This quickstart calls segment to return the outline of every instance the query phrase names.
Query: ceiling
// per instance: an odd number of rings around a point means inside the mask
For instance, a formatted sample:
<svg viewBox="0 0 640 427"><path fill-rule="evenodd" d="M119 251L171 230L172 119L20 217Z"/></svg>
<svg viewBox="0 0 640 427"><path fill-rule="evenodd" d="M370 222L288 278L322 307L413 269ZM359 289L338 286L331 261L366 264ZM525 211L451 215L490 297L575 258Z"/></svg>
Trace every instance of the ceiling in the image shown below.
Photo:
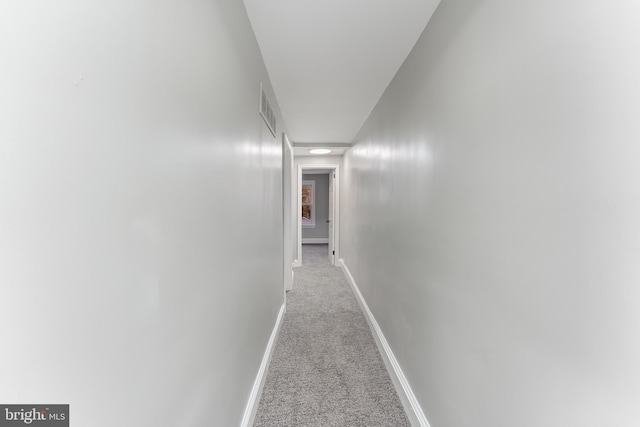
<svg viewBox="0 0 640 427"><path fill-rule="evenodd" d="M289 139L295 143L351 143L353 139L419 37L440 0L243 0L259 45L280 107L289 132Z"/></svg>
<svg viewBox="0 0 640 427"><path fill-rule="evenodd" d="M334 170L332 169L311 169L303 168L303 174L308 175L329 174Z"/></svg>
<svg viewBox="0 0 640 427"><path fill-rule="evenodd" d="M326 154L320 155L321 157L328 156L340 156L344 154L348 147L341 147L337 148L333 147L324 147L326 146L318 143L317 148L328 148L332 151ZM311 156L320 157L318 155L312 154L308 151L311 149L307 147L303 147L293 146L293 155L297 157L302 156Z"/></svg>
<svg viewBox="0 0 640 427"><path fill-rule="evenodd" d="M295 157L304 156L319 156L315 154L310 153L310 149L319 148L327 149L331 150L330 153L324 154L319 155L321 156L340 156L344 154L346 150L350 147L350 143L293 143L293 153Z"/></svg>

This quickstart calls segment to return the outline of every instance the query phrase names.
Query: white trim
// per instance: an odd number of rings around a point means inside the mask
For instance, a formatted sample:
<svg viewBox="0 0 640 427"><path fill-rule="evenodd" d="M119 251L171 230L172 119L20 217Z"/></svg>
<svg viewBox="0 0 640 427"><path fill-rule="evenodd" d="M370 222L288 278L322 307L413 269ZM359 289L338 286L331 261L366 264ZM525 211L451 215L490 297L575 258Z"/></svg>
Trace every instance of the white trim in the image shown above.
<svg viewBox="0 0 640 427"><path fill-rule="evenodd" d="M352 275L345 263L344 259L340 259L339 264L343 269L359 304L364 313L380 352L394 384L404 408L411 422L412 426L417 427L431 427L407 380L393 352L375 318L369 308Z"/></svg>
<svg viewBox="0 0 640 427"><path fill-rule="evenodd" d="M291 213L292 241L292 253L294 248L296 252L295 257L292 262L292 268L301 266L301 259L297 248L300 229L300 225L298 222L298 213L300 208L298 206L298 199L296 193L301 193L298 190L298 176L295 165L295 154L292 150L291 181Z"/></svg>
<svg viewBox="0 0 640 427"><path fill-rule="evenodd" d="M340 192L340 166L338 163L320 164L315 164L298 164L297 183L296 187L297 197L296 218L297 216L297 235L298 239L297 258L294 262L294 267L298 267L302 265L302 253L301 255L302 244L301 208L301 189L303 169L331 169L335 171L334 188L334 237L335 261L334 265L339 266L340 244Z"/></svg>
<svg viewBox="0 0 640 427"><path fill-rule="evenodd" d="M292 146L285 132L282 133L283 145L283 159L282 163L283 167L283 228L283 238L288 237L283 243L283 253L284 287L283 298L286 305L286 291L293 289L293 281L287 280L289 270L293 275L293 256L294 244L293 240L295 233L294 217L292 215L293 209L295 209L293 198L293 193L294 159ZM289 212L285 211L288 204Z"/></svg>
<svg viewBox="0 0 640 427"><path fill-rule="evenodd" d="M270 337L256 378L247 404L243 416L240 426L243 427L249 427L253 425L261 396L268 368L278 334L280 328L284 317L285 309L285 304L282 305L278 314L275 325Z"/></svg>
<svg viewBox="0 0 640 427"><path fill-rule="evenodd" d="M302 238L302 244L328 244L329 242L329 238Z"/></svg>
<svg viewBox="0 0 640 427"><path fill-rule="evenodd" d="M302 169L299 165L297 171L297 176L295 188L296 194L296 206L295 213L297 232L297 243L296 258L294 261L294 267L299 267L302 265L301 244L301 238L302 229L301 220L301 202L302 194L301 196L302 173ZM295 161L295 155L294 158Z"/></svg>

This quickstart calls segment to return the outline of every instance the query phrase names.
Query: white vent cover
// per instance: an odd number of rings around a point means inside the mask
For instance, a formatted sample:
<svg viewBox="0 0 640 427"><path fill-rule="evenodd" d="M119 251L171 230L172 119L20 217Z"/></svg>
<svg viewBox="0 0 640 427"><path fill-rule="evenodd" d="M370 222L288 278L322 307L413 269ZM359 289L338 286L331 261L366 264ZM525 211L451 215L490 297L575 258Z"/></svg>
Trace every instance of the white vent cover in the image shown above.
<svg viewBox="0 0 640 427"><path fill-rule="evenodd" d="M264 91L261 82L260 85L260 95L259 112L274 137L276 137L276 118L272 108Z"/></svg>

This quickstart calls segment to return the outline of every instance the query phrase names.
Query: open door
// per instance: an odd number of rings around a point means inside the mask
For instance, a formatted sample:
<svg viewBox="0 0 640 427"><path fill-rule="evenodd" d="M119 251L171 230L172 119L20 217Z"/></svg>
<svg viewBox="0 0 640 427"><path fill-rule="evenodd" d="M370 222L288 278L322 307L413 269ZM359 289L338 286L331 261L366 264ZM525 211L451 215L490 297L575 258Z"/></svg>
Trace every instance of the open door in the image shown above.
<svg viewBox="0 0 640 427"><path fill-rule="evenodd" d="M295 192L297 201L297 207L295 215L297 218L297 249L294 263L294 267L302 266L302 184L303 170L314 169L330 169L329 178L329 215L328 226L329 236L318 240L323 240L322 243L328 242L328 255L331 262L334 266L340 259L340 250L339 243L340 223L339 210L340 197L339 193L340 187L340 165L336 163L323 163L315 162L313 163L304 163L298 164L297 171L297 183Z"/></svg>
<svg viewBox="0 0 640 427"><path fill-rule="evenodd" d="M282 160L283 164L283 244L283 270L284 280L285 302L286 300L286 291L293 289L293 268L292 264L293 260L294 242L294 228L292 211L295 207L293 191L292 179L294 167L293 158L293 148L286 134L282 133L283 156Z"/></svg>
<svg viewBox="0 0 640 427"><path fill-rule="evenodd" d="M335 203L334 196L335 170L332 170L329 175L329 200L328 229L328 235L329 241L328 248L328 252L331 263L335 265L334 228L334 209Z"/></svg>

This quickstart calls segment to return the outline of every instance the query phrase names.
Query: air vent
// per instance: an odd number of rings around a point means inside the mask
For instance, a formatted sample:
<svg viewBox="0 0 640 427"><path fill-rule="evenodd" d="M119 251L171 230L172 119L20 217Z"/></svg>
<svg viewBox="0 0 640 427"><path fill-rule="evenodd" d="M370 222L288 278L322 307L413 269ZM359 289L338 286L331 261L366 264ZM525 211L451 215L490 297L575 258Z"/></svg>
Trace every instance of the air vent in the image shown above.
<svg viewBox="0 0 640 427"><path fill-rule="evenodd" d="M259 112L274 137L276 137L276 118L272 108L262 86L262 83L260 83L260 97Z"/></svg>

